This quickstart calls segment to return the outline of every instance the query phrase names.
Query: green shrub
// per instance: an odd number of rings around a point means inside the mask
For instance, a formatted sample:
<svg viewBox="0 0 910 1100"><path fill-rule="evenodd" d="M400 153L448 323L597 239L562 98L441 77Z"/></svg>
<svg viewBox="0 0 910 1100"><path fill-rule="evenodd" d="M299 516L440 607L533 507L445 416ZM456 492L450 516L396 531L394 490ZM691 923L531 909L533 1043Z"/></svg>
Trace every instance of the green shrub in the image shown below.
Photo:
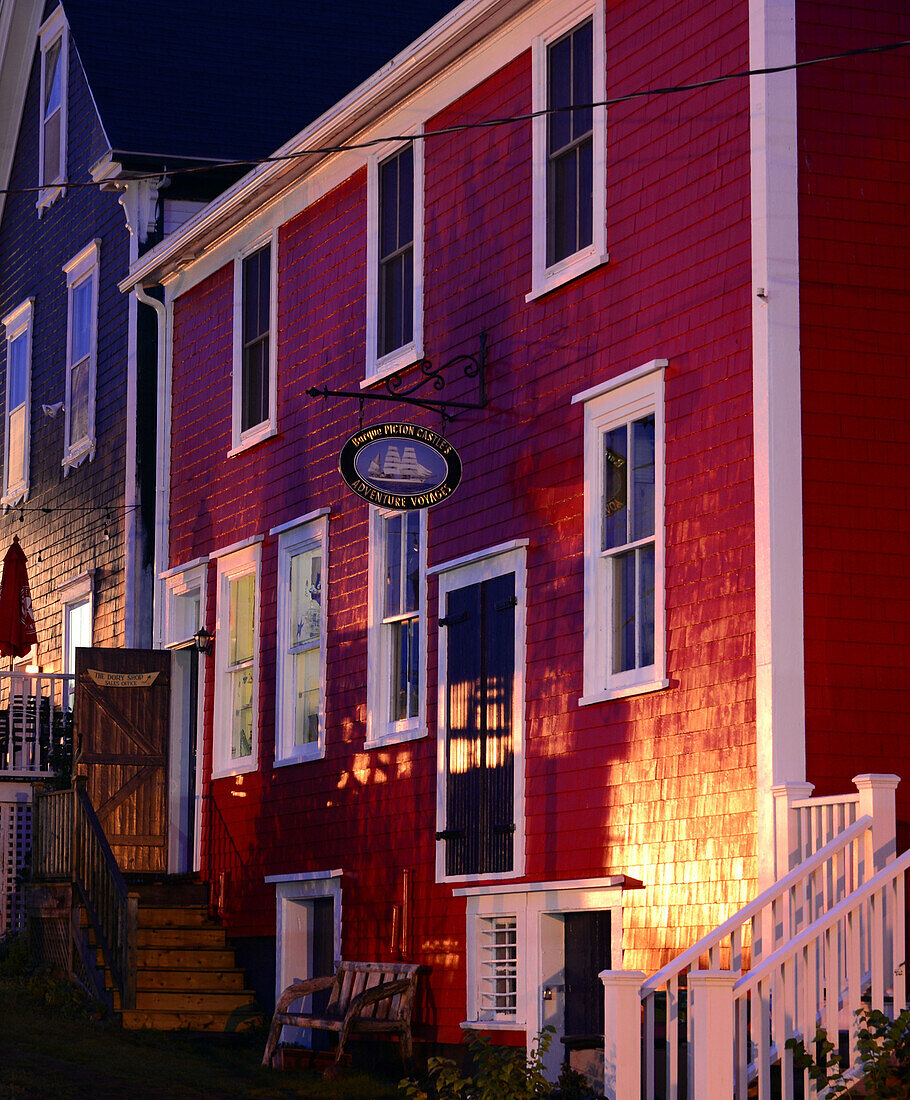
<svg viewBox="0 0 910 1100"><path fill-rule="evenodd" d="M585 1077L565 1065L555 1086L544 1075L543 1058L552 1043L554 1028L546 1027L531 1044L530 1049L492 1044L489 1036L475 1034L466 1039L471 1067L470 1073L463 1073L451 1058L430 1058L428 1065L428 1079L423 1084L411 1079L401 1081L399 1088L409 1100L595 1100Z"/></svg>
<svg viewBox="0 0 910 1100"><path fill-rule="evenodd" d="M910 1100L910 1011L904 1010L894 1021L879 1011L862 1008L856 1014L860 1026L857 1041L861 1074L865 1079L865 1095L871 1100ZM795 1065L802 1070L806 1070L818 1089L826 1088L830 1090L825 1096L831 1100L839 1100L848 1096L855 1081L846 1078L837 1049L824 1028L818 1028L815 1035L812 1054L801 1040L789 1039L785 1045L793 1051Z"/></svg>

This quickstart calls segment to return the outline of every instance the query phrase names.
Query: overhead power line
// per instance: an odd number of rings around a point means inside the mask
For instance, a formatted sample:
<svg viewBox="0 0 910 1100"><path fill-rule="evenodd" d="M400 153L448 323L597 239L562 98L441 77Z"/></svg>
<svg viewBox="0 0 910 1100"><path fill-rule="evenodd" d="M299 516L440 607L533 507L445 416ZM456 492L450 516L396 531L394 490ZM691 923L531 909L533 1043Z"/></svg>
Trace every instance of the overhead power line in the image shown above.
<svg viewBox="0 0 910 1100"><path fill-rule="evenodd" d="M529 121L539 117L571 111L581 111L614 106L639 99L697 91L726 82L782 73L853 57L894 51L910 47L910 39L873 46L853 49L784 65L738 71L691 83L646 89L586 104L578 104L557 108L546 108L525 113L472 122L457 123L443 128L407 134L389 134L362 141L314 147L278 155L170 169L129 177L128 182L161 179L163 174L171 178L235 168L252 168L267 164L293 161L315 155L327 155L370 148L392 142L423 140L478 129L487 129ZM0 194L23 194L40 192L53 185L38 185L29 187L0 189ZM90 180L55 185L75 188L109 186L112 180Z"/></svg>

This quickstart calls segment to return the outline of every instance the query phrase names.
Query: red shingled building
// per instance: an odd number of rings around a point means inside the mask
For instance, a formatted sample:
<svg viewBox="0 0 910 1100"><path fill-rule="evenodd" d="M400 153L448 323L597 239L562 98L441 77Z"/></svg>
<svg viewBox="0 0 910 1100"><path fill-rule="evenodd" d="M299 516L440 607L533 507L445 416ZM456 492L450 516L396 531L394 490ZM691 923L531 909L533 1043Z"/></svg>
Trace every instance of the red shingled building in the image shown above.
<svg viewBox="0 0 910 1100"><path fill-rule="evenodd" d="M166 446L161 471L158 642L176 650L175 679L196 777L183 806L197 865L216 885L229 928L280 987L337 959L409 959L426 965L419 1033L450 1043L468 1026L521 1035L553 1022L560 1037L602 1031L600 969L658 969L786 870L780 797L844 794L857 772L908 773L908 399L908 52L870 53L747 79L742 73L910 39L903 3L588 2L468 0L282 150L301 155L259 167L132 267L128 284L164 285L169 322L160 409ZM436 411L370 401L393 375L408 389L421 367L479 354L485 333L487 403L443 425L465 468L458 492L427 511L387 512L353 496L338 474L338 452L361 423L358 397L311 398L311 387L364 395L363 423L397 420L442 430ZM477 402L477 387L458 361L426 399ZM194 673L185 645L200 624L215 632L214 653ZM910 808L898 789L899 829Z"/></svg>

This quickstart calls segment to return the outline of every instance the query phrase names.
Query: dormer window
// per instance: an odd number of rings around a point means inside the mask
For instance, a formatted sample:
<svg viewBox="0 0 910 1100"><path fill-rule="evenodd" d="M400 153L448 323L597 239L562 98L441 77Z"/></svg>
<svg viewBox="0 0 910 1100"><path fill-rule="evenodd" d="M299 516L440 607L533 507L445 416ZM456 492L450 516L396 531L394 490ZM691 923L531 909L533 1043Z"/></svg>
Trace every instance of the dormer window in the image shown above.
<svg viewBox="0 0 910 1100"><path fill-rule="evenodd" d="M66 146L68 51L68 36L62 8L58 8L39 31L41 54L41 99L40 104L39 183L42 189L39 193L38 204L39 210L53 202L63 191L66 178Z"/></svg>

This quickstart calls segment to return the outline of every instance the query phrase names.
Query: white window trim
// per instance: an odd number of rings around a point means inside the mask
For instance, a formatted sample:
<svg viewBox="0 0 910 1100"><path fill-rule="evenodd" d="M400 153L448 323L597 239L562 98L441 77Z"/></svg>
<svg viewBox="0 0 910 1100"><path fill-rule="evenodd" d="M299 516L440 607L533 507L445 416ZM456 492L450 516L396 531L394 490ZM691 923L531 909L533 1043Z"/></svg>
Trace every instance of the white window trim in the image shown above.
<svg viewBox="0 0 910 1100"><path fill-rule="evenodd" d="M452 876L446 876L445 840L436 841L436 882L494 882L522 877L525 872L525 703L526 668L527 569L525 545L497 553L482 551L439 573L438 614L444 616L447 596L450 591L512 573L515 577L515 664L513 710L513 819L515 826L513 837L513 869L507 872ZM436 827L439 832L446 830L446 706L447 630L438 630L437 647L437 778Z"/></svg>
<svg viewBox="0 0 910 1100"><path fill-rule="evenodd" d="M287 950L287 939L291 930L291 906L314 899L333 898L333 922L334 958L337 964L341 957L342 907L342 869L335 869L330 871L267 876L264 882L275 885L276 895L276 997L293 981L315 977L308 973L292 973L286 958Z"/></svg>
<svg viewBox="0 0 910 1100"><path fill-rule="evenodd" d="M232 444L228 458L240 453L277 434L277 356L278 335L277 328L278 306L278 232L276 228L244 248L234 259L233 300L232 428ZM241 432L243 339L242 317L243 291L243 261L265 246L270 246L269 360L269 418Z"/></svg>
<svg viewBox="0 0 910 1100"><path fill-rule="evenodd" d="M664 360L654 360L607 383L593 387L572 399L584 403L585 532L584 587L584 694L579 700L579 706L656 691L668 686L666 674L665 587L665 530L664 507L665 466ZM604 432L653 411L655 416L655 539L654 664L615 675L611 673L611 633L609 625L610 588L607 564L600 551L603 467L601 439Z"/></svg>
<svg viewBox="0 0 910 1100"><path fill-rule="evenodd" d="M365 388L393 373L411 365L423 357L424 313L423 307L424 253L424 140L415 140L413 144L414 162L413 321L413 338L411 342L383 356L378 356L379 312L378 308L379 222L379 167L382 162L403 149L407 143L390 143L377 148L368 162L367 205L366 353L365 377L360 386Z"/></svg>
<svg viewBox="0 0 910 1100"><path fill-rule="evenodd" d="M67 281L66 379L64 407L64 455L62 463L65 477L71 469L77 467L87 458L93 460L96 449L95 427L96 409L98 315L100 272L100 239L95 239L68 262L63 268ZM70 440L70 419L73 319L73 290L88 278L92 278L92 293L88 391L88 432L84 438L74 443Z"/></svg>
<svg viewBox="0 0 910 1100"><path fill-rule="evenodd" d="M206 624L206 594L207 566L204 562L189 563L178 570L171 571L163 580L165 595L164 620L164 648L171 649L183 647L190 643L198 629ZM198 592L199 600L198 622L189 622L180 612L180 601ZM200 680L205 667L200 662Z"/></svg>
<svg viewBox="0 0 910 1100"><path fill-rule="evenodd" d="M39 97L39 167L38 184L40 188L36 204L39 214L66 192L68 111L68 27L62 7L58 7L38 30L41 55ZM45 64L47 52L59 39L61 43L61 105L60 128L60 153L61 175L44 187L44 108Z"/></svg>
<svg viewBox="0 0 910 1100"><path fill-rule="evenodd" d="M34 298L30 297L0 321L6 332L6 385L3 494L0 500L0 505L7 506L13 505L27 498L29 489L30 461L32 354L33 338L33 314ZM10 393L9 374L12 342L24 335L27 342L26 365L26 385L24 401L25 414L24 419L23 441L24 455L22 480L13 484L9 484L10 407Z"/></svg>
<svg viewBox="0 0 910 1100"><path fill-rule="evenodd" d="M218 556L216 580L215 668L212 779L237 775L255 771L258 765L260 726L259 718L260 678L261 549L261 544L257 541L243 549ZM235 759L231 757L231 723L232 697L227 685L230 621L230 582L250 574L254 574L253 645L253 670L254 682L251 721L251 736L252 750L249 757Z"/></svg>
<svg viewBox="0 0 910 1100"><path fill-rule="evenodd" d="M544 933L543 922L546 917L579 911L609 910L611 914L611 951L615 969L621 969L622 947L622 876L603 879L520 884L501 891L489 890L483 887L455 889L453 895L466 897L466 1019L460 1024L464 1030L505 1031L526 1030L529 1035L536 1035L547 1022L543 1017L542 989L553 982L550 970L544 965L543 950ZM479 1018L480 1007L479 927L482 920L490 916L512 916L517 918L518 994L516 1020L492 1021Z"/></svg>
<svg viewBox="0 0 910 1100"><path fill-rule="evenodd" d="M278 536L278 561L276 687L275 766L286 766L321 758L325 756L327 627L329 538L328 517L324 515L283 530ZM293 697L290 665L292 656L288 653L290 597L289 570L293 554L319 546L322 554L322 587L320 617L319 660L319 712L317 741L306 744L293 745Z"/></svg>
<svg viewBox="0 0 910 1100"><path fill-rule="evenodd" d="M408 515L370 506L368 593L367 723L365 750L417 739L427 736L426 711L427 627L427 509L420 511L421 532L419 597L420 651L418 713L413 718L390 721L390 669L391 655L388 632L383 623L383 586L381 582L385 551L383 523L387 517L397 514Z"/></svg>
<svg viewBox="0 0 910 1100"><path fill-rule="evenodd" d="M69 624L68 613L69 609L88 600L90 629L94 642L94 595L93 591L94 569L68 578L57 586L56 591L61 604L62 622L61 637L62 641L61 668L68 673L74 673L76 668L66 669L66 660L69 649Z"/></svg>
<svg viewBox="0 0 910 1100"><path fill-rule="evenodd" d="M590 245L550 266L547 265L547 114L535 114L532 124L532 271L531 289L524 300L531 301L608 261L606 225L606 107L596 107L593 113L593 239ZM545 112L547 107L547 50L552 43L589 18L593 20L593 89L595 103L606 99L605 21L603 0L586 0L532 42L532 108L534 112Z"/></svg>

